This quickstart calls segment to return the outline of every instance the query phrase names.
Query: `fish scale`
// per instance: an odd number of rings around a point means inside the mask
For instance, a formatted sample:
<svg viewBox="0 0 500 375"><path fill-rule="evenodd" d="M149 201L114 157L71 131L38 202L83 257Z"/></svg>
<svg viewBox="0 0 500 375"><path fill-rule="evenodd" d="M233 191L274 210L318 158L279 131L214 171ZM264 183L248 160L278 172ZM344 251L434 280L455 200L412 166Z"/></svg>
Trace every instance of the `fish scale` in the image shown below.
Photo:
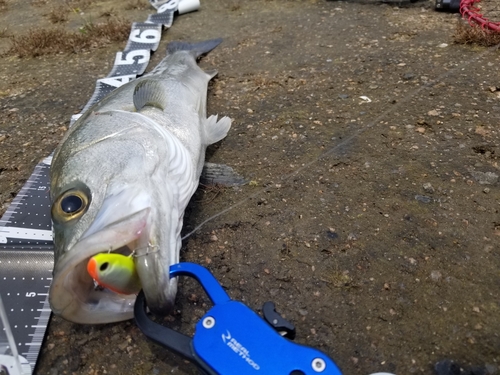
<svg viewBox="0 0 500 375"><path fill-rule="evenodd" d="M51 204L49 193L49 171L53 156L49 156L36 166L33 172L0 219L0 268L1 296L8 320L19 354L25 358L33 371L41 348L51 314L48 298L49 289L51 285L54 259L50 210ZM145 71L150 59L151 52L157 49L161 36L161 28L169 28L173 22L175 10L179 7L179 15L199 8L199 0L174 0L160 1L150 0L151 4L157 9L159 13L149 15L146 22L132 24L129 40L123 52L118 52L112 70L107 77L97 80L95 90L91 98L84 108L81 114L73 115L70 122L71 125L89 108L118 87L134 79ZM0 366L5 364L0 361Z"/></svg>

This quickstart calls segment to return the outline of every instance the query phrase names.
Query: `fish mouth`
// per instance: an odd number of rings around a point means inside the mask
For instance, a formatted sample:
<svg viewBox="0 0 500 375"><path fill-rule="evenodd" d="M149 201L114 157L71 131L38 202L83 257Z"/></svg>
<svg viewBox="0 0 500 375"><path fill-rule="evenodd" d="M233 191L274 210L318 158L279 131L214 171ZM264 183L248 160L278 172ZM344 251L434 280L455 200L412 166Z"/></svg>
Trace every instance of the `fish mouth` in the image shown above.
<svg viewBox="0 0 500 375"><path fill-rule="evenodd" d="M121 295L106 289L96 288L94 281L87 271L87 264L90 258L99 253L108 252L114 252L130 256L136 249L148 247L149 241L149 234L147 233L148 221L151 209L148 207L110 224L102 229L83 238L59 258L54 269L54 276L49 295L50 304L53 311L65 319L76 323L89 324L109 323L126 320L133 318L133 309L136 295Z"/></svg>

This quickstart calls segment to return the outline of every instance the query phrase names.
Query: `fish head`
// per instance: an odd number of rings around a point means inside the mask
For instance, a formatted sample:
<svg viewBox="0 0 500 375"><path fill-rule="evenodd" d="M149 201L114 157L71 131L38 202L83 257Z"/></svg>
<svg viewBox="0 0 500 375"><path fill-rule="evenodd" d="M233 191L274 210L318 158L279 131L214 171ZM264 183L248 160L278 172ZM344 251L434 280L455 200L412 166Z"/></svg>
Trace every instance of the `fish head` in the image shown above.
<svg viewBox="0 0 500 375"><path fill-rule="evenodd" d="M115 293L107 289L97 288L87 269L88 260L98 253L111 252L126 255L133 254L140 280L146 295L148 304L153 311L164 312L172 308L176 290L176 280L169 277L169 266L177 262L180 248L180 230L177 226L179 220L175 206L175 194L162 194L168 184L168 151L159 144L158 137L136 119L123 119L116 115L120 127L116 126L115 121L94 115L67 135L56 151L51 168L51 181L52 214L55 253L54 277L49 296L52 309L57 314L70 321L87 324L105 323L133 318L133 307L136 296Z"/></svg>

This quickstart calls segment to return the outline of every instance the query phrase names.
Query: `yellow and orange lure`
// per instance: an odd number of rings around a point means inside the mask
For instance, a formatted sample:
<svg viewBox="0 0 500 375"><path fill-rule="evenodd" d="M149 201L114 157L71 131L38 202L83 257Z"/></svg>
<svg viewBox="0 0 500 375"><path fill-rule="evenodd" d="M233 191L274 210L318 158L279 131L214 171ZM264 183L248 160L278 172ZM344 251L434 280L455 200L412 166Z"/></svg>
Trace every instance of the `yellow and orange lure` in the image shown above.
<svg viewBox="0 0 500 375"><path fill-rule="evenodd" d="M140 280L134 262L133 257L115 253L100 253L89 259L87 266L87 270L90 275L99 285L117 293L126 295L137 294L141 288Z"/></svg>

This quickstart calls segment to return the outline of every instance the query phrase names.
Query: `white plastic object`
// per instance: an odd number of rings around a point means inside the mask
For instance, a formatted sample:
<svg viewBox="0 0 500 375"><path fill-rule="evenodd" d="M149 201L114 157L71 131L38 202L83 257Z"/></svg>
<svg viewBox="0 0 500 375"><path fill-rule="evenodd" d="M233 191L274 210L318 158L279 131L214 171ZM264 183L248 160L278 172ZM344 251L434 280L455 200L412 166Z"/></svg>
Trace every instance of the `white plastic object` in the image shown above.
<svg viewBox="0 0 500 375"><path fill-rule="evenodd" d="M28 361L23 357L18 354L14 339L8 320L1 297L0 295L0 371L5 371L9 375L31 375L31 367Z"/></svg>
<svg viewBox="0 0 500 375"><path fill-rule="evenodd" d="M198 0L181 0L178 6L178 10L179 14L182 14L198 10L200 6L200 1Z"/></svg>

